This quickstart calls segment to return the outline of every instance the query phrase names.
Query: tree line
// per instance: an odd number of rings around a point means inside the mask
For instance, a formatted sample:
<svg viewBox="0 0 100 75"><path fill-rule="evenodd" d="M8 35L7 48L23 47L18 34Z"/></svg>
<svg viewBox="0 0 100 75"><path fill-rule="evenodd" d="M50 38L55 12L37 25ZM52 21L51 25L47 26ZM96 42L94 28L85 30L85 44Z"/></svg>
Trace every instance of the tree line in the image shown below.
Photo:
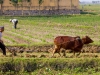
<svg viewBox="0 0 100 75"><path fill-rule="evenodd" d="M30 11L31 4L31 0L9 0L10 2L16 9L17 11L19 4L22 8L23 11L23 2L25 2L25 1L29 3L29 9ZM43 2L43 0L38 0L39 8L40 11L40 7ZM0 0L1 10L2 13L2 6L4 2L3 0Z"/></svg>

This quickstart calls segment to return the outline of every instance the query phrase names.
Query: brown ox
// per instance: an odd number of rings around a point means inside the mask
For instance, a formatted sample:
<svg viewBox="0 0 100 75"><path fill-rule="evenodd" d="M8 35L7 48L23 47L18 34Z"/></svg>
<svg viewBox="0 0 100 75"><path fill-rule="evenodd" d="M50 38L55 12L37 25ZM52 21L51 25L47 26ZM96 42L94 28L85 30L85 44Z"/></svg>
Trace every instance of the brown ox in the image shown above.
<svg viewBox="0 0 100 75"><path fill-rule="evenodd" d="M74 56L75 56L75 52L79 52L80 55L81 51L81 50L84 44L88 44L93 42L93 41L90 37L86 36L81 39L79 36L74 37L68 36L59 36L54 39L54 43L55 47L53 51L53 55L54 57L54 53L59 53L60 57L61 56L60 51L61 48L63 48L67 50L68 49L72 50L74 52ZM64 54L65 56L65 51Z"/></svg>

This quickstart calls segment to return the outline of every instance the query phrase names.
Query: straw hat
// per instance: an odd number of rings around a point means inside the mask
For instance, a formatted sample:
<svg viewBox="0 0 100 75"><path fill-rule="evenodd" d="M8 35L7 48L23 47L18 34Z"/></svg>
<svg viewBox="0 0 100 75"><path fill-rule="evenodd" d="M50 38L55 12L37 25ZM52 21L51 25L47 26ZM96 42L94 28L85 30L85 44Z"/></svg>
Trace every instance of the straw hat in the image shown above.
<svg viewBox="0 0 100 75"><path fill-rule="evenodd" d="M13 19L8 20L11 22L12 20Z"/></svg>

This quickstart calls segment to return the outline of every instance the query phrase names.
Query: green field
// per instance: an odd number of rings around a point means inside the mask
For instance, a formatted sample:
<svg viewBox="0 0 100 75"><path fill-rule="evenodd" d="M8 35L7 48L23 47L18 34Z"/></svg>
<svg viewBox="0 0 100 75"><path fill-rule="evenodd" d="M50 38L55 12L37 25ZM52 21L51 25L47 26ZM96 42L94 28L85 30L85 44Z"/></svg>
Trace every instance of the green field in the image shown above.
<svg viewBox="0 0 100 75"><path fill-rule="evenodd" d="M92 38L94 42L90 45L96 46L97 44L99 48L100 42L100 5L86 5L85 4L84 9L81 13L82 14L72 15L59 15L61 16L56 15L52 16L0 16L0 26L4 26L5 27L5 31L3 32L3 36L2 38L6 46L24 46L22 47L38 46L53 45L53 41L56 36L64 35L71 36L78 36L83 37L87 35L91 38ZM7 57L3 56L0 53L0 75L100 75L100 54L98 53L83 53L78 57L71 57L72 53L67 53L66 55L68 56L64 57L59 57L58 54L54 56L58 56L50 59L51 53L36 53L32 52L34 53L21 53L23 54L18 53L17 56L14 56L10 54L12 53L7 53ZM10 21L8 20L13 18L17 18L19 20L18 27L17 29L14 29L12 23L8 22ZM45 55L43 58L42 55ZM36 57L34 56L35 54L36 56Z"/></svg>
<svg viewBox="0 0 100 75"><path fill-rule="evenodd" d="M3 33L3 37L4 43L8 46L26 46L43 45L48 45L53 44L53 39L57 36L62 35L75 36L79 36L83 37L87 35L91 37L94 41L94 43L92 44L99 45L100 45L100 34L99 36L100 32L100 13L98 12L100 12L99 8L100 10L100 5L84 5L84 10L80 13L84 13L85 14L73 15L68 15L56 16L58 15L50 16L1 16L0 19L0 24L1 22L0 26L4 26L5 27L5 31ZM15 30L13 27L12 23L9 22L9 19L14 19L12 18L17 18L19 21L18 25L18 29ZM80 6L81 11L82 10L81 7L83 6Z"/></svg>
<svg viewBox="0 0 100 75"><path fill-rule="evenodd" d="M16 58L4 58L6 59L2 58L4 59L1 58L0 60L2 60L3 62L0 61L0 75L85 75L83 74L88 75L100 75L100 59L98 58L73 58L70 59L70 58L45 58L46 59L40 58L18 58L14 57Z"/></svg>
<svg viewBox="0 0 100 75"><path fill-rule="evenodd" d="M96 15L87 14L89 15L83 15L79 14L81 15L70 15L60 16L56 16L36 17L38 16L34 17L35 16L31 17L26 16L28 17L1 17L0 18L1 27L3 25L5 27L5 31L3 33L3 39L5 44L9 46L9 45L12 46L27 46L42 45L46 45L44 44L48 45L53 44L53 39L57 36L62 35L75 36L79 36L83 37L87 35L91 37L94 41L94 43L92 44L100 45L100 34L99 36L100 30L100 16ZM9 22L9 19L11 18L17 18L19 21L18 25L18 29L15 30L13 27L12 23Z"/></svg>
<svg viewBox="0 0 100 75"><path fill-rule="evenodd" d="M80 9L85 9L83 10L92 11L90 10L97 12L99 12L100 10L100 4L83 4L85 5L80 5Z"/></svg>

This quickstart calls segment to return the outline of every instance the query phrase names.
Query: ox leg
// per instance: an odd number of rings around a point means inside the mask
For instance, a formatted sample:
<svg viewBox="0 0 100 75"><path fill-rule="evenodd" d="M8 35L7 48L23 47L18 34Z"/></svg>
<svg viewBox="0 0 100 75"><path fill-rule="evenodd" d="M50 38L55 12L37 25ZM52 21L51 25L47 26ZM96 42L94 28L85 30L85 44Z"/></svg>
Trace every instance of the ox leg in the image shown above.
<svg viewBox="0 0 100 75"><path fill-rule="evenodd" d="M53 58L55 51L56 53L57 48L54 48L52 56Z"/></svg>
<svg viewBox="0 0 100 75"><path fill-rule="evenodd" d="M75 51L73 51L73 55L70 57L77 57L75 55Z"/></svg>
<svg viewBox="0 0 100 75"><path fill-rule="evenodd" d="M77 57L78 56L80 55L81 51L76 55L75 54L75 50L73 56Z"/></svg>
<svg viewBox="0 0 100 75"><path fill-rule="evenodd" d="M57 53L61 56L60 51L60 49L56 48L53 50L53 55L51 56L54 56L54 53ZM58 52L58 51L59 51L60 52Z"/></svg>
<svg viewBox="0 0 100 75"><path fill-rule="evenodd" d="M54 48L53 52L52 57L54 56L55 50Z"/></svg>
<svg viewBox="0 0 100 75"><path fill-rule="evenodd" d="M73 56L75 56L75 50L73 53Z"/></svg>
<svg viewBox="0 0 100 75"><path fill-rule="evenodd" d="M64 49L63 54L64 58L66 55L66 51Z"/></svg>
<svg viewBox="0 0 100 75"><path fill-rule="evenodd" d="M55 45L55 49L54 47L52 58L54 55L54 53L58 53L61 57L60 51L60 47L59 47Z"/></svg>
<svg viewBox="0 0 100 75"><path fill-rule="evenodd" d="M79 56L81 52L82 51L78 51L80 52L76 55Z"/></svg>
<svg viewBox="0 0 100 75"><path fill-rule="evenodd" d="M58 54L61 56L60 51Z"/></svg>

